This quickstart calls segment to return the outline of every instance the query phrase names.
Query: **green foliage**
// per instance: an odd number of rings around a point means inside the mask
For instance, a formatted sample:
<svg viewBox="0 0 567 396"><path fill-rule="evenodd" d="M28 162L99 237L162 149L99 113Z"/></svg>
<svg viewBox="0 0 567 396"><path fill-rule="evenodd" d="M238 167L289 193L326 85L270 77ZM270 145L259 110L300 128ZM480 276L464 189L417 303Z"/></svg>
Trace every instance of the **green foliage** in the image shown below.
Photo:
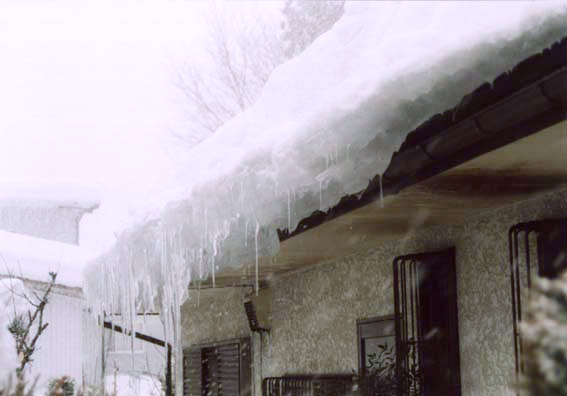
<svg viewBox="0 0 567 396"><path fill-rule="evenodd" d="M49 382L47 391L46 396L74 396L74 391L75 381L71 378L66 376L62 376L64 377L51 379Z"/></svg>
<svg viewBox="0 0 567 396"><path fill-rule="evenodd" d="M522 387L531 396L567 396L567 271L555 280L543 279L538 279L535 283L529 305L527 320L521 324L522 335L525 347L525 375L523 379Z"/></svg>
<svg viewBox="0 0 567 396"><path fill-rule="evenodd" d="M422 377L417 358L417 352L415 344L410 344L406 368L402 365L399 372L397 372L395 353L392 346L383 345L379 345L379 352L370 354L367 369L367 374L363 377L362 382L363 394L366 396L397 396L399 391L402 395L411 396L416 396L420 394L419 383L420 385Z"/></svg>

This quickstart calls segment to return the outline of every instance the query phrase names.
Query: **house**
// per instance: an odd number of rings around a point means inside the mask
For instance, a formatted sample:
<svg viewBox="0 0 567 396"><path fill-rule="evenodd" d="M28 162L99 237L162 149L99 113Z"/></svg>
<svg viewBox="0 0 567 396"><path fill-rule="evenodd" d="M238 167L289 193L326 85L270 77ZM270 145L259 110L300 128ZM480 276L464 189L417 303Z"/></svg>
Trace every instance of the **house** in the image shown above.
<svg viewBox="0 0 567 396"><path fill-rule="evenodd" d="M300 221L295 230L279 229L280 251L273 259L262 261L259 293L254 292L254 264L225 269L206 282L195 281L190 287L190 297L181 308L184 355L184 395L214 394L280 396L285 395L351 395L363 391L363 382L358 383L382 345L393 350L399 374L415 363L424 376L415 383L422 395L514 395L517 376L522 370L522 346L518 325L526 306L527 291L535 276L554 276L567 265L567 37L541 52L530 56L489 84L479 87L463 98L460 105L435 115L408 134L383 175L379 175L359 194L345 196L326 212L317 211Z"/></svg>
<svg viewBox="0 0 567 396"><path fill-rule="evenodd" d="M249 111L228 123L194 152L197 164L189 193L174 196L158 215L125 232L112 250L92 264L87 278L99 307L113 305L129 311L158 302L176 357L176 395L352 395L365 393L371 364L392 365L401 387L426 395L514 395L513 385L522 370L522 344L518 328L534 276L554 276L566 266L564 241L567 212L567 39L564 28L565 10L540 13L539 5L492 3L406 3L372 11L359 4L301 55L274 71L258 102ZM435 30L424 14L435 16L443 29ZM239 151L244 140L252 149Z"/></svg>

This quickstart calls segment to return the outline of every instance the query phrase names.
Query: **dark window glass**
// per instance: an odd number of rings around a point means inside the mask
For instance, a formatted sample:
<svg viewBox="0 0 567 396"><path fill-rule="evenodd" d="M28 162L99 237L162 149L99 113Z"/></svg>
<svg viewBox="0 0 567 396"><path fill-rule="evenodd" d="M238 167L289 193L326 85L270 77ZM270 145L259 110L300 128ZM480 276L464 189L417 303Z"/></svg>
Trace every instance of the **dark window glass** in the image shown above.
<svg viewBox="0 0 567 396"><path fill-rule="evenodd" d="M537 241L539 268L538 267L539 276L550 278L557 278L561 272L567 269L567 224L558 224L553 227L551 227L545 232L539 233Z"/></svg>
<svg viewBox="0 0 567 396"><path fill-rule="evenodd" d="M411 255L399 257L394 260L394 280L397 366L399 383L398 394L410 391L429 396L460 396L459 347L456 281L454 249L449 249L444 251Z"/></svg>

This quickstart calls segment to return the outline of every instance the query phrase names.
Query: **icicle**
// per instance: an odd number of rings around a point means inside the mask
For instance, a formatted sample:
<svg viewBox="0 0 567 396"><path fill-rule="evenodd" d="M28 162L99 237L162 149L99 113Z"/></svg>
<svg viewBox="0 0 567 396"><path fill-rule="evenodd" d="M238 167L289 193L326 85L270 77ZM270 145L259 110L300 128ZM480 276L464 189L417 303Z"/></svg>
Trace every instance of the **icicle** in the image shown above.
<svg viewBox="0 0 567 396"><path fill-rule="evenodd" d="M319 206L319 210L323 211L322 210L322 206L323 208L322 201L322 182L320 179L319 184L319 199L320 203Z"/></svg>
<svg viewBox="0 0 567 396"><path fill-rule="evenodd" d="M346 156L347 162L350 158L350 144L347 144L346 151Z"/></svg>
<svg viewBox="0 0 567 396"><path fill-rule="evenodd" d="M255 290L256 296L258 296L259 288L259 267L258 246L258 237L260 226L258 222L256 222L255 239Z"/></svg>
<svg viewBox="0 0 567 396"><path fill-rule="evenodd" d="M290 196L290 192L288 188L287 195L287 207L288 227L288 231L291 232L291 209Z"/></svg>
<svg viewBox="0 0 567 396"><path fill-rule="evenodd" d="M245 222L244 239L244 246L247 247L247 242L248 226L248 218Z"/></svg>
<svg viewBox="0 0 567 396"><path fill-rule="evenodd" d="M213 288L217 287L216 286L215 271L215 255L212 255L211 261L212 273L212 280Z"/></svg>
<svg viewBox="0 0 567 396"><path fill-rule="evenodd" d="M274 181L274 196L277 197L278 195L279 190L278 189L278 183L277 179L275 180Z"/></svg>
<svg viewBox="0 0 567 396"><path fill-rule="evenodd" d="M382 177L382 173L379 174L380 193L380 205L382 209L384 207L383 198L383 194Z"/></svg>

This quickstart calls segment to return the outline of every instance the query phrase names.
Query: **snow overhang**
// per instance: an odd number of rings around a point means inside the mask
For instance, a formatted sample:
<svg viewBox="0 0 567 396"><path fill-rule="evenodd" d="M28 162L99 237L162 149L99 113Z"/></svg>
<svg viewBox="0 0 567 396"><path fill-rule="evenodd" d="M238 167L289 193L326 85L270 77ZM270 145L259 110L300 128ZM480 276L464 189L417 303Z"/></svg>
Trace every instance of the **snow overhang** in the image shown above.
<svg viewBox="0 0 567 396"><path fill-rule="evenodd" d="M289 272L303 271L313 265L369 249L389 240L405 238L423 227L457 224L484 211L507 205L558 189L567 188L567 54L567 37L549 48L524 60L511 70L498 77L493 84L485 84L463 98L459 105L433 117L408 134L402 146L393 156L380 184L380 175L375 177L364 191L343 197L338 204L324 212L318 211L300 221L297 227L290 233L285 229L279 229L280 251L274 260L262 260L262 286L267 287L273 279ZM253 286L253 267L249 262L245 270L228 269L218 276L217 286ZM212 287L210 281L193 287Z"/></svg>
<svg viewBox="0 0 567 396"><path fill-rule="evenodd" d="M97 193L89 189L66 185L39 185L35 186L11 184L0 184L0 207L8 206L46 208L71 208L79 210L82 214L89 213L98 208L100 201Z"/></svg>
<svg viewBox="0 0 567 396"><path fill-rule="evenodd" d="M381 190L376 177L360 195L346 195L363 189L374 175L383 173L385 181L396 180L396 171L406 180L418 177L419 163L407 175L402 167L386 169L407 153L403 149L390 161L393 152L400 147L407 135L429 117L452 106L478 85L495 79L520 61L564 38L564 8L548 3L539 11L540 4L517 4L506 10L517 15L478 11L477 7L505 7L504 3L450 3L445 10L445 3L404 3L391 14L398 22L390 23L387 12L368 13L362 8L349 13L302 54L275 70L255 105L226 124L189 154L191 177L156 208L153 213L122 234L113 248L96 260L86 273L88 291L103 308L112 304L131 305L132 295L146 310L153 300L170 307L185 301L187 284L196 280L199 286L212 283L229 274L235 275L229 284L258 284L258 267L264 277L309 263L292 255L285 257L289 245L304 238L286 238L283 228L318 231L313 227L294 226L316 208L333 208L327 212L315 211L313 225L335 223L324 220L334 219L357 208L364 209L379 196ZM422 12L429 12L432 6L455 30L454 34L440 33L436 25L423 18ZM474 114L488 110L486 102L477 108L466 106L466 99L452 115L459 124L472 115L461 110L469 108ZM422 27L414 30L400 29L409 19ZM519 86L512 84L514 90L495 97L495 103L515 93ZM475 8L476 18L464 14L462 6ZM403 188L388 186L386 193Z"/></svg>
<svg viewBox="0 0 567 396"><path fill-rule="evenodd" d="M542 130L567 118L567 36L541 53L534 55L520 63L510 71L502 74L491 84L486 83L462 99L458 106L436 115L408 134L400 149L393 156L384 174L375 176L364 191L343 197L338 204L324 212L318 211L300 221L295 230L278 229L278 235L281 242L363 206L373 203L381 197L397 193L403 189L446 171L480 155Z"/></svg>

